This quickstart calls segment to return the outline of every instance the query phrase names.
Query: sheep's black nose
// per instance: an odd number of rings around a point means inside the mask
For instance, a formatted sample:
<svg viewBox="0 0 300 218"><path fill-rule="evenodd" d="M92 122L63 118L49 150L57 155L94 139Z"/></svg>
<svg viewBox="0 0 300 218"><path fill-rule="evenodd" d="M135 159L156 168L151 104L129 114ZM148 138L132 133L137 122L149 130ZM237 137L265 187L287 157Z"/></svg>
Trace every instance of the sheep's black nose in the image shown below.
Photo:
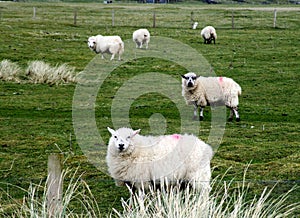
<svg viewBox="0 0 300 218"><path fill-rule="evenodd" d="M119 149L120 151L124 150L124 144L119 144Z"/></svg>

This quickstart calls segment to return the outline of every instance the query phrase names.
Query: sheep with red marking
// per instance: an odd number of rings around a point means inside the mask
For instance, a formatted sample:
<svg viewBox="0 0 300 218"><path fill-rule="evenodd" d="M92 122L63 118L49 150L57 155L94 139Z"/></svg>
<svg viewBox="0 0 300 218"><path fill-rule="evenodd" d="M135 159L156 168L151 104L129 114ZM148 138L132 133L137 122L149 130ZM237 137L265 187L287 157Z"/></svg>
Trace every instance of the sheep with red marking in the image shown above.
<svg viewBox="0 0 300 218"><path fill-rule="evenodd" d="M212 40L213 41L215 45L215 41L217 38L217 36L215 28L212 26L207 26L205 27L201 30L201 36L202 36L204 40L204 44L211 44Z"/></svg>
<svg viewBox="0 0 300 218"><path fill-rule="evenodd" d="M210 163L213 153L212 148L207 144L202 141L195 136L185 134L183 135L179 134L156 136L143 136L139 134L140 130L133 130L125 127L115 130L108 127L111 136L109 141L106 159L108 166L108 170L118 186L130 185L134 190L138 190L140 194L152 187L175 186L182 183L188 184L193 188L197 190L202 190L210 191L210 186L211 172Z"/></svg>
<svg viewBox="0 0 300 218"><path fill-rule="evenodd" d="M124 51L124 43L121 38L120 36L106 36L99 35L95 36L92 36L88 38L88 47L97 54L101 53L101 56L103 60L104 58L104 53L107 53L112 55L110 60L113 60L115 55L118 55L118 60L121 60L121 56Z"/></svg>
<svg viewBox="0 0 300 218"><path fill-rule="evenodd" d="M181 75L182 79L182 95L188 105L194 105L194 114L193 119L196 120L197 119L198 107L200 107L199 119L202 120L204 119L203 110L205 106L220 106L224 105L230 108L230 112L229 121L233 121L233 115L237 116L236 117L236 122L240 121L238 110L239 98L237 97L241 95L242 90L239 84L234 81L233 79L225 77L207 77L197 76L194 72L190 72L184 75Z"/></svg>
<svg viewBox="0 0 300 218"><path fill-rule="evenodd" d="M143 45L147 46L146 47L146 49L148 49L148 45L150 41L150 34L148 30L146 29L139 29L135 31L134 31L132 36L133 40L136 44L136 48L142 48Z"/></svg>

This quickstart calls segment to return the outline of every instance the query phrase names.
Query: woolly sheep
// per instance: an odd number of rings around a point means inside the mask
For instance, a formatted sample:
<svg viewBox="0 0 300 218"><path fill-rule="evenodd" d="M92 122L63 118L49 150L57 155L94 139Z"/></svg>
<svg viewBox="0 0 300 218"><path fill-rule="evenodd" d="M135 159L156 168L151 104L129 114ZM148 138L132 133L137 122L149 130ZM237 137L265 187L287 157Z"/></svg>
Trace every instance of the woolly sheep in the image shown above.
<svg viewBox="0 0 300 218"><path fill-rule="evenodd" d="M121 36L106 36L99 35L95 36L92 36L88 38L88 47L93 51L98 54L101 53L101 56L103 60L104 58L103 54L106 53L110 54L112 55L110 60L113 60L115 55L119 54L118 60L121 60L121 56L124 51L124 43L120 37Z"/></svg>
<svg viewBox="0 0 300 218"><path fill-rule="evenodd" d="M181 135L177 134L158 136L143 136L139 134L140 130L134 130L124 127L117 130L116 131L108 127L108 130L111 134L106 159L108 166L108 171L115 181L117 186L132 185L134 190L138 190L140 194L148 190L152 186L156 188L158 184L165 186L175 186L182 182L186 182L193 188L197 190L210 191L210 184L211 172L210 163L213 153L212 148L196 137L192 135Z"/></svg>
<svg viewBox="0 0 300 218"><path fill-rule="evenodd" d="M150 41L150 34L148 30L146 29L139 29L135 31L134 31L132 36L133 40L136 44L136 48L143 48L141 47L145 44L146 45L146 49L148 49L148 44Z"/></svg>
<svg viewBox="0 0 300 218"><path fill-rule="evenodd" d="M200 105L200 112L199 119L203 121L203 110L205 106L209 105L213 106L217 106L224 105L230 108L230 114L229 121L232 121L234 114L236 117L236 122L240 121L238 110L238 106L239 102L238 97L242 91L240 85L236 83L233 79L225 77L205 77L197 76L194 72L190 72L184 75L181 75L182 79L182 94L187 104L191 104L194 105L194 113L193 120L197 119L198 108Z"/></svg>
<svg viewBox="0 0 300 218"><path fill-rule="evenodd" d="M198 22L194 22L192 26L192 29L196 29L198 25Z"/></svg>
<svg viewBox="0 0 300 218"><path fill-rule="evenodd" d="M213 41L215 45L215 39L217 39L217 36L215 28L211 26L208 26L204 27L201 31L201 36L202 36L204 40L204 44L210 44L212 40Z"/></svg>

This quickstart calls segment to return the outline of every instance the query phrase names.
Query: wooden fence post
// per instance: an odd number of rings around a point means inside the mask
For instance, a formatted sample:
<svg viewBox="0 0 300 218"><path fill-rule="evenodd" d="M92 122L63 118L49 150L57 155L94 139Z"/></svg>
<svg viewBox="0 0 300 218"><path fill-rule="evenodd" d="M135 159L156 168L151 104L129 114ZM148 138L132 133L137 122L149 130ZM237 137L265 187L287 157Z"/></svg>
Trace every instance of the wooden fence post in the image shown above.
<svg viewBox="0 0 300 218"><path fill-rule="evenodd" d="M195 23L194 18L194 12L192 10L191 15L191 19L190 17L191 21L191 26L193 29L194 21Z"/></svg>
<svg viewBox="0 0 300 218"><path fill-rule="evenodd" d="M36 7L33 7L33 19L37 18L36 17Z"/></svg>
<svg viewBox="0 0 300 218"><path fill-rule="evenodd" d="M231 21L232 25L232 29L234 29L234 13L232 9L232 23Z"/></svg>
<svg viewBox="0 0 300 218"><path fill-rule="evenodd" d="M77 10L75 8L74 15L74 24L76 27L77 23Z"/></svg>
<svg viewBox="0 0 300 218"><path fill-rule="evenodd" d="M276 28L276 23L277 15L277 11L278 10L274 9L274 14L273 27Z"/></svg>
<svg viewBox="0 0 300 218"><path fill-rule="evenodd" d="M157 27L156 26L156 14L154 10L153 15L153 28Z"/></svg>
<svg viewBox="0 0 300 218"><path fill-rule="evenodd" d="M113 9L112 11L112 24L113 28L115 24L115 13Z"/></svg>
<svg viewBox="0 0 300 218"><path fill-rule="evenodd" d="M61 163L61 155L59 154L50 154L48 157L48 170L47 191L47 205L49 216L50 218L53 217L57 217L56 215L61 213L62 208L63 188L62 168Z"/></svg>

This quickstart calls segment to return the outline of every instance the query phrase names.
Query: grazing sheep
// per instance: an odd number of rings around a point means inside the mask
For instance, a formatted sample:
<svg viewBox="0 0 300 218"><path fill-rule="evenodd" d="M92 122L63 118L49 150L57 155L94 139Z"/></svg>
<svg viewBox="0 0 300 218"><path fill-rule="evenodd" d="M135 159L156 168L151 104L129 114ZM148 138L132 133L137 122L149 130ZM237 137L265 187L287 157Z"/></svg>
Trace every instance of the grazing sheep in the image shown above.
<svg viewBox="0 0 300 218"><path fill-rule="evenodd" d="M148 49L148 44L150 41L150 34L148 30L146 29L139 29L133 32L133 37L132 35L133 40L136 44L136 48L143 48L141 47L145 44L146 45L146 49Z"/></svg>
<svg viewBox="0 0 300 218"><path fill-rule="evenodd" d="M194 22L192 26L192 29L196 29L198 25L198 22Z"/></svg>
<svg viewBox="0 0 300 218"><path fill-rule="evenodd" d="M198 106L200 106L200 112L199 119L203 121L203 110L205 106L209 105L213 106L217 106L224 105L230 108L230 114L229 121L232 121L233 117L233 113L236 117L236 122L241 121L238 112L238 105L239 103L238 96L241 95L241 87L235 81L230 78L222 77L205 77L197 76L194 72L190 72L184 75L181 75L182 79L182 95L185 99L186 103L194 105L194 113L193 120L197 119Z"/></svg>
<svg viewBox="0 0 300 218"><path fill-rule="evenodd" d="M113 60L115 55L117 54L119 55L118 60L121 60L121 55L124 51L124 43L120 37L121 36L106 36L99 35L95 36L92 36L88 38L88 45L91 50L98 54L101 53L102 57L103 60L104 58L103 54L106 53L110 54L112 55L110 60Z"/></svg>
<svg viewBox="0 0 300 218"><path fill-rule="evenodd" d="M208 26L204 27L201 31L201 36L202 36L204 40L204 44L210 44L212 40L213 41L215 45L215 39L217 39L217 36L215 28L211 26Z"/></svg>
<svg viewBox="0 0 300 218"><path fill-rule="evenodd" d="M213 153L212 148L196 137L192 135L181 135L177 134L158 136L145 136L139 135L140 130L134 130L124 127L117 130L116 131L108 127L108 130L111 134L106 159L108 166L108 171L115 181L117 186L130 185L141 194L152 186L154 188L159 187L155 185L171 186L175 186L179 184L187 182L193 188L197 190L209 191L211 174L210 163Z"/></svg>

